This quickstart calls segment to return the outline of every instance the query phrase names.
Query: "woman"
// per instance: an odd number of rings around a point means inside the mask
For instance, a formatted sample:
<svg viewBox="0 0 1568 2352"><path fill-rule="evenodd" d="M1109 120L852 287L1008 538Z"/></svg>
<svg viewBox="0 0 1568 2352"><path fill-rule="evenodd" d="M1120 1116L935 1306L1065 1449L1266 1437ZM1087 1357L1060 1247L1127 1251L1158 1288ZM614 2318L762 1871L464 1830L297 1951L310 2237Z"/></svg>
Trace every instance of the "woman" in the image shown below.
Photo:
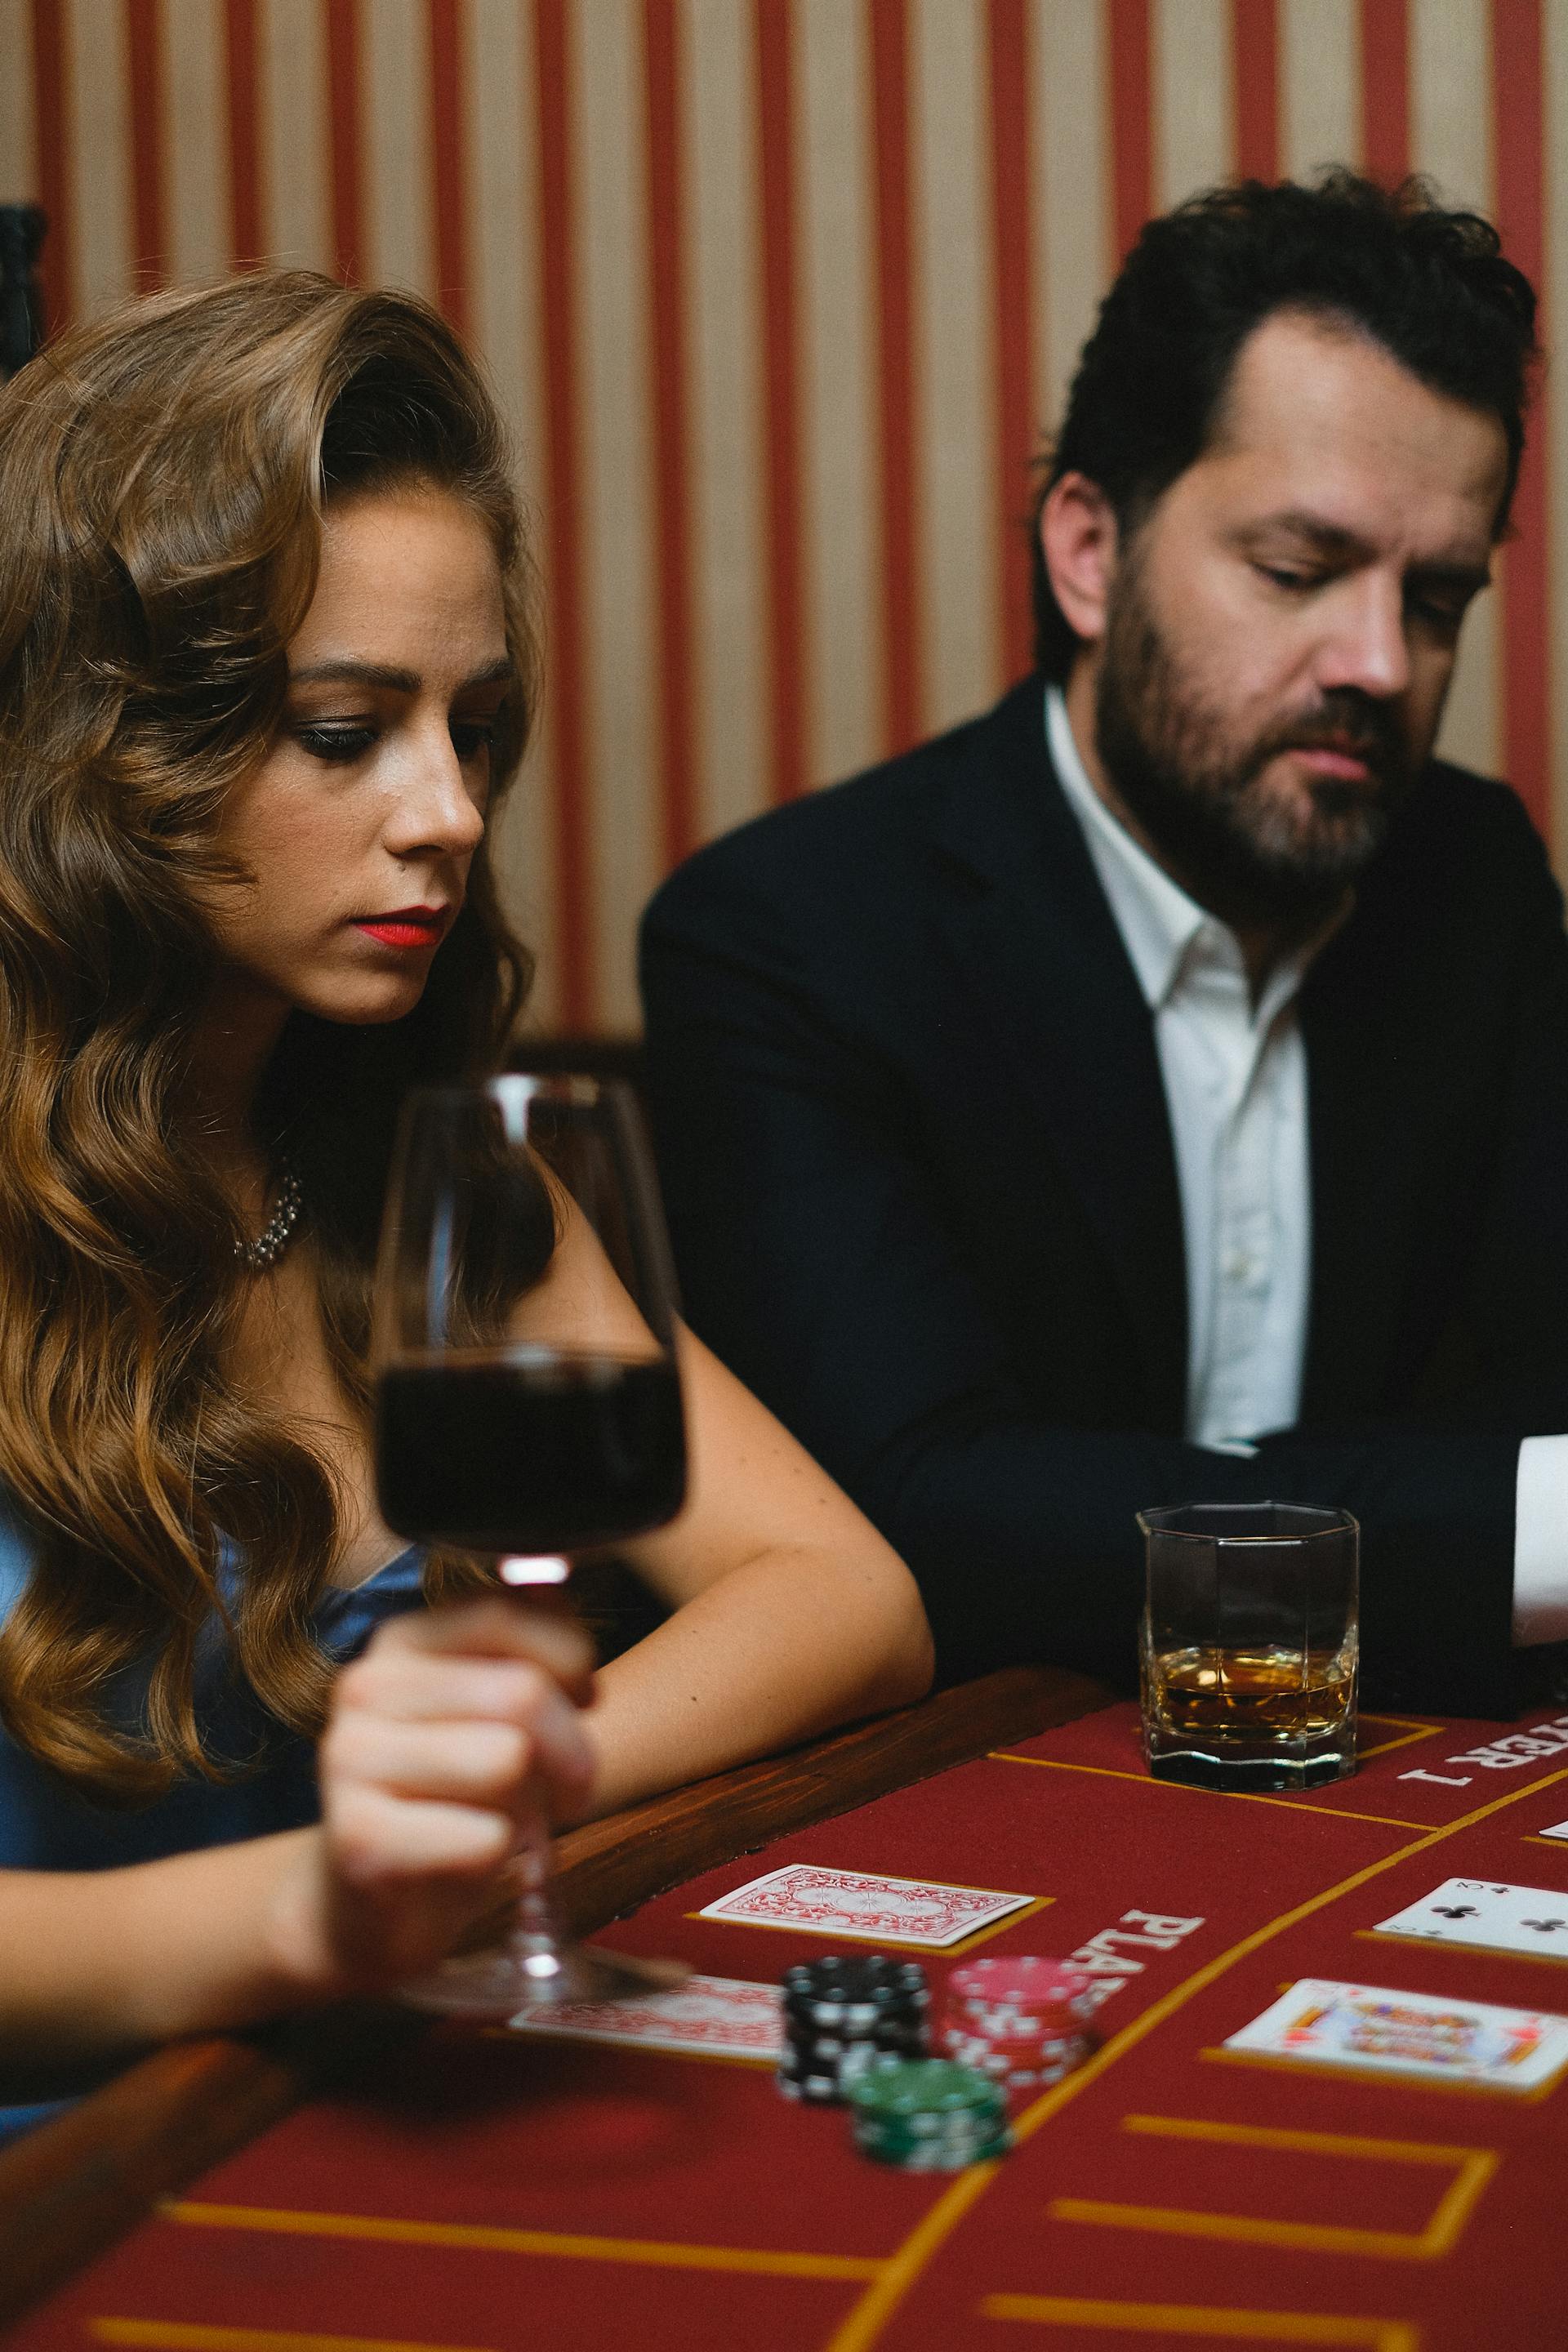
<svg viewBox="0 0 1568 2352"><path fill-rule="evenodd" d="M376 1515L367 1434L368 1286L394 1116L408 1085L497 1063L523 996L528 963L499 912L486 835L526 742L535 694L524 560L496 415L475 371L440 320L415 300L277 272L134 304L49 346L0 399L0 2057L88 2057L133 2041L241 2024L294 2005L391 1984L435 1961L489 1904L522 1818L603 1810L921 1693L931 1673L925 1620L901 1563L777 1424L694 1340L682 1339L692 1482L680 1518L626 1550L675 1614L595 1676L577 1630L521 1611L404 1550Z"/></svg>

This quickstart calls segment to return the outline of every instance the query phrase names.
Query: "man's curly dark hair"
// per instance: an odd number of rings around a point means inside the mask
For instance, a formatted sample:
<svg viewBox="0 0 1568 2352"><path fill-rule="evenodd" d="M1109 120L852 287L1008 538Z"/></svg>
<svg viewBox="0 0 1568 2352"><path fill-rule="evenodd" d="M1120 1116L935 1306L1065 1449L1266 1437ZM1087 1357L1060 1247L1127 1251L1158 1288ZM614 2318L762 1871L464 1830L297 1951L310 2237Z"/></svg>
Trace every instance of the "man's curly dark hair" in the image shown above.
<svg viewBox="0 0 1568 2352"><path fill-rule="evenodd" d="M1056 481L1069 471L1082 474L1106 493L1124 537L1135 531L1157 499L1210 445L1238 352L1254 330L1278 311L1311 313L1368 336L1431 390L1498 417L1506 436L1510 463L1496 530L1503 530L1519 469L1535 338L1536 296L1525 276L1503 256L1496 229L1475 213L1443 208L1426 182L1413 176L1393 190L1338 167L1310 185L1241 181L1197 195L1144 226L1104 301L1074 376L1060 432L1041 467L1034 521ZM1035 530L1033 586L1037 666L1049 677L1064 680L1079 643L1058 606Z"/></svg>

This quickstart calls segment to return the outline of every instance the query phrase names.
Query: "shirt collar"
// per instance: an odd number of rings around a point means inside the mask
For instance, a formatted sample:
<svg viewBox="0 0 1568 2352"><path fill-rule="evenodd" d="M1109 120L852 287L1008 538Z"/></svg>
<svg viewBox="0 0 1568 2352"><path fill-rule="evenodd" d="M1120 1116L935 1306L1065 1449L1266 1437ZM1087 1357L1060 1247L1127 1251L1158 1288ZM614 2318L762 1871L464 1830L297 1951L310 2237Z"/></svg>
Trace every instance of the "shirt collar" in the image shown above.
<svg viewBox="0 0 1568 2352"><path fill-rule="evenodd" d="M1053 682L1046 690L1046 728L1048 749L1058 778L1077 817L1146 1003L1156 1013L1167 1004L1185 975L1204 966L1231 970L1245 982L1245 962L1234 933L1183 890L1112 814L1093 786L1077 746L1061 688ZM1274 967L1253 1020L1267 1025L1298 992L1310 963L1347 917L1352 898L1347 891L1345 901L1304 947Z"/></svg>
<svg viewBox="0 0 1568 2352"><path fill-rule="evenodd" d="M1048 748L1057 775L1078 819L1146 1002L1155 1011L1168 1000L1194 940L1215 919L1167 875L1108 809L1092 784L1077 747L1061 689L1051 683L1046 694L1046 726Z"/></svg>

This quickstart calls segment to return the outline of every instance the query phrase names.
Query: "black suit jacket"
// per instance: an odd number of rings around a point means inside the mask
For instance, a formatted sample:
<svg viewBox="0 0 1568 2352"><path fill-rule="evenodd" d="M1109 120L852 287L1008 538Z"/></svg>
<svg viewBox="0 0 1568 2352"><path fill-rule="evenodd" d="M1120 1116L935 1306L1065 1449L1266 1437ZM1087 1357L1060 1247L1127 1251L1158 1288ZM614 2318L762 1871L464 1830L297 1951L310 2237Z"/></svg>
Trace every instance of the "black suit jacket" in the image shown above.
<svg viewBox="0 0 1568 2352"><path fill-rule="evenodd" d="M1029 680L987 715L862 777L757 821L703 850L666 884L644 919L643 964L651 1104L679 1262L692 1323L858 1498L916 1570L949 1675L1034 1654L1127 1677L1141 1592L1140 1506L1263 1496L1343 1505L1363 1521L1363 1651L1370 1690L1402 1702L1505 1714L1520 1702L1510 1648L1514 1475L1521 1434L1568 1429L1568 961L1560 900L1537 837L1508 789L1436 764L1360 888L1354 913L1310 971L1300 1010L1308 1056L1314 1228L1310 1333L1300 1424L1244 1462L1184 1444L1185 1285L1179 1189L1152 1019L1045 744L1040 681Z"/></svg>

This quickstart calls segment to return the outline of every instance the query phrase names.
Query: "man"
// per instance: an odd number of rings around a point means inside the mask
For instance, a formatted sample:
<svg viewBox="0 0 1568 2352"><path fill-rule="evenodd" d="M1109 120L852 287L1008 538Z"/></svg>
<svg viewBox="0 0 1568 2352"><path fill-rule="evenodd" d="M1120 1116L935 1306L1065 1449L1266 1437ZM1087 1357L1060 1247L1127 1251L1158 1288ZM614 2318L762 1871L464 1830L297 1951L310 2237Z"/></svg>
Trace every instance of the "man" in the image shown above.
<svg viewBox="0 0 1568 2352"><path fill-rule="evenodd" d="M915 1568L948 1675L1034 1655L1129 1678L1140 1593L1140 1506L1268 1497L1345 1506L1363 1520L1363 1649L1369 1690L1406 1704L1506 1714L1568 1625L1568 947L1544 855L1512 793L1431 759L1465 607L1487 579L1518 469L1535 302L1484 223L1339 173L1319 186L1218 190L1147 227L1087 345L1039 504L1037 594L1041 671L984 719L704 850L656 898L644 928L650 1089L691 1319L847 1486Z"/></svg>

